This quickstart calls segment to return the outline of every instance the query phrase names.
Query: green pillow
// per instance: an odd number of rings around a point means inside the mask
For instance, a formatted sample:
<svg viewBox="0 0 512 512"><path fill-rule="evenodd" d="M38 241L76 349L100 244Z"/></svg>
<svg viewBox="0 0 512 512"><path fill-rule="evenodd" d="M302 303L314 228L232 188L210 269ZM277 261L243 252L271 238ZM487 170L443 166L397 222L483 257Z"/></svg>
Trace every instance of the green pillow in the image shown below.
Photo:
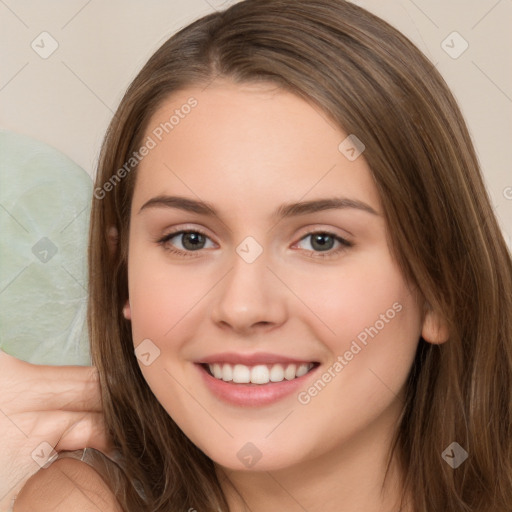
<svg viewBox="0 0 512 512"><path fill-rule="evenodd" d="M52 147L23 135L0 129L0 350L31 363L57 365L84 365L91 364L86 321L87 290L87 245L92 181L87 173L67 157Z"/></svg>

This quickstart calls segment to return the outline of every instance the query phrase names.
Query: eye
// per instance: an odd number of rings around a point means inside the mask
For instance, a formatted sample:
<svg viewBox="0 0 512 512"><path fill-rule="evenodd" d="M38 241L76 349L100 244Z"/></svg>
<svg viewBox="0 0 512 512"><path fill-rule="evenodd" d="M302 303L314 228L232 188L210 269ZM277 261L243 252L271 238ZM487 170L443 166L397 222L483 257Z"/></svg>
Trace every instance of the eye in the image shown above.
<svg viewBox="0 0 512 512"><path fill-rule="evenodd" d="M182 230L173 232L166 235L161 239L157 241L164 249L176 254L178 254L186 257L195 256L193 253L205 248L205 244L206 240L210 240L206 234L199 230L195 229L196 230ZM175 238L179 240L182 248L175 248L173 243L171 241Z"/></svg>
<svg viewBox="0 0 512 512"><path fill-rule="evenodd" d="M199 230L195 229L181 230L172 232L157 241L166 251L186 257L192 257L196 256L193 252L198 252L205 247L207 240L211 240L206 234ZM351 242L333 233L325 231L317 231L309 233L300 239L299 243L310 238L311 240L310 244L313 249L306 249L307 252L314 257L318 257L322 258L333 257L353 246ZM176 248L173 238L178 240L182 248ZM337 248L333 250L334 244L338 244Z"/></svg>
<svg viewBox="0 0 512 512"><path fill-rule="evenodd" d="M353 246L353 244L347 240L333 233L322 231L317 231L309 233L301 239L301 241L309 239L311 240L310 245L312 249L307 251L314 257L318 257L322 258L333 257ZM336 243L339 244L337 248L332 251L333 247Z"/></svg>

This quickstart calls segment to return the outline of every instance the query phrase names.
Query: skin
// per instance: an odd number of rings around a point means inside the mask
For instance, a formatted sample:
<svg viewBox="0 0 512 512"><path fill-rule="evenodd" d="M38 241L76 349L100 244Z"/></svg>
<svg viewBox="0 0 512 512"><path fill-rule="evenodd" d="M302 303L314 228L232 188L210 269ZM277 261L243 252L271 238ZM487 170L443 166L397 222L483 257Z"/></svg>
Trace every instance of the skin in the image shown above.
<svg viewBox="0 0 512 512"><path fill-rule="evenodd" d="M18 496L14 504L13 512L67 512L71 511L90 512L104 511L115 512L123 512L120 506L111 490L96 471L89 464L70 458L64 458L52 463L49 467L39 471L27 482Z"/></svg>
<svg viewBox="0 0 512 512"><path fill-rule="evenodd" d="M432 312L423 313L423 302L404 279L389 251L386 223L372 175L363 155L351 162L337 148L348 135L333 124L318 108L270 84L239 85L219 80L205 88L191 88L171 96L151 118L146 137L193 96L199 104L143 158L138 171L131 212L129 239L129 298L123 315L131 322L135 347L148 338L161 352L148 367L139 361L144 377L160 402L193 443L215 461L232 511L244 511L238 492L253 512L278 509L290 511L395 511L401 474L394 463L385 491L381 493L388 447L403 403L404 387L420 336L433 343L443 343L449 338L444 323ZM227 351L248 354L266 352L318 362L322 365L302 389L307 389L348 349L357 335L373 324L397 302L402 308L307 405L299 403L296 393L268 406L243 408L221 402L203 385L194 362L205 356ZM376 214L353 208L323 211L279 220L270 215L282 203L340 196L367 203ZM219 213L219 218L166 207L140 208L153 197L167 194L208 201ZM171 253L164 247L187 251L182 235L177 235L164 246L157 242L171 230L198 229L208 235L203 246L189 257ZM327 250L334 256L323 259L309 232L330 232L354 244L335 254L340 244L332 241ZM235 250L247 236L253 237L264 250L254 262L248 264ZM236 455L247 442L252 442L263 455L253 468L245 467Z"/></svg>
<svg viewBox="0 0 512 512"><path fill-rule="evenodd" d="M18 359L0 350L0 430L0 511L8 510L13 500L19 492L25 497L29 495L26 484L30 483L30 489L34 490L47 474L48 468L40 469L52 454L51 447L57 452L77 450L88 446L109 454L113 448L105 430L101 402L101 395L97 370L93 367L36 365ZM33 492L33 505L40 505L40 494Z"/></svg>

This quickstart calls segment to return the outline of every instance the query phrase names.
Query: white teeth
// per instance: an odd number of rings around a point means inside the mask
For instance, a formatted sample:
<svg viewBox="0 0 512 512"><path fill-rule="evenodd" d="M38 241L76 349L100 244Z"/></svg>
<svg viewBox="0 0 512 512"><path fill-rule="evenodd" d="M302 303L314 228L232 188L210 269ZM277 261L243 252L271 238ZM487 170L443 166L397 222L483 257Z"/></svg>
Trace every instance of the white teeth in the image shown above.
<svg viewBox="0 0 512 512"><path fill-rule="evenodd" d="M210 370L217 379L222 379L223 375L223 371L221 366L219 364L215 363L216 364L210 365Z"/></svg>
<svg viewBox="0 0 512 512"><path fill-rule="evenodd" d="M244 365L238 364L233 367L232 377L233 375L233 382L238 383L249 383L251 380L251 372L250 368ZM226 364L224 367L225 368Z"/></svg>
<svg viewBox="0 0 512 512"><path fill-rule="evenodd" d="M270 378L269 373L270 373L268 367L265 365L258 365L251 368L251 377L250 379L252 383L259 384L264 384L268 383Z"/></svg>
<svg viewBox="0 0 512 512"><path fill-rule="evenodd" d="M287 380L293 380L296 376L296 366L295 364L291 364L287 366L284 371L284 378Z"/></svg>
<svg viewBox="0 0 512 512"><path fill-rule="evenodd" d="M232 366L228 364L224 364L222 367L222 380L227 381L232 381L233 379L233 370Z"/></svg>
<svg viewBox="0 0 512 512"><path fill-rule="evenodd" d="M226 363L223 364L215 363L208 365L211 373L216 378L227 382L232 381L236 383L266 384L270 382L281 382L285 379L289 381L302 376L306 374L314 367L314 363L295 365L297 364L289 364L284 366L280 364L268 365L256 365L252 367L240 364L233 365Z"/></svg>
<svg viewBox="0 0 512 512"><path fill-rule="evenodd" d="M299 366L296 371L296 377L300 377L304 375L308 372L308 366L307 364L303 364Z"/></svg>
<svg viewBox="0 0 512 512"><path fill-rule="evenodd" d="M271 382L280 382L284 380L284 370L281 364L276 364L274 365L273 365L270 371L270 375L269 377Z"/></svg>

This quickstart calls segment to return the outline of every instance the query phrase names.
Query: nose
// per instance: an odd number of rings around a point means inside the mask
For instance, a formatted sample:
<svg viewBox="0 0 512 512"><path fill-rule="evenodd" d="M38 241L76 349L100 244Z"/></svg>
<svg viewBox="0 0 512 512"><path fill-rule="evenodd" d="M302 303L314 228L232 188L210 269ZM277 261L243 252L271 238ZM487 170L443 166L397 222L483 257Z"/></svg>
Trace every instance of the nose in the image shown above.
<svg viewBox="0 0 512 512"><path fill-rule="evenodd" d="M269 269L265 250L255 261L249 263L235 252L231 260L232 264L230 269L218 285L218 291L214 298L214 304L211 316L216 325L225 330L231 330L239 334L248 335L254 333L272 330L285 322L288 314L286 287L277 277L274 269Z"/></svg>

